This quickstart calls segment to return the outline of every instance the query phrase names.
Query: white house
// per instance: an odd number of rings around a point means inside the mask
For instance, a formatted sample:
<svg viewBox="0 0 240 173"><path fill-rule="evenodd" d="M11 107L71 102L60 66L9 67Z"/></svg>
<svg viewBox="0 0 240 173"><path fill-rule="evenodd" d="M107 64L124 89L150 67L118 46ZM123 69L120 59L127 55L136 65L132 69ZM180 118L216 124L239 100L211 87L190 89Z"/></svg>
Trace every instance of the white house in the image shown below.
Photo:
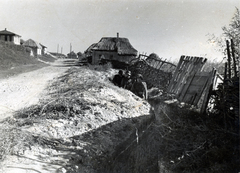
<svg viewBox="0 0 240 173"><path fill-rule="evenodd" d="M9 31L7 31L6 27L5 30L0 31L0 40L8 42L11 42L17 45L20 45L20 40L21 36Z"/></svg>

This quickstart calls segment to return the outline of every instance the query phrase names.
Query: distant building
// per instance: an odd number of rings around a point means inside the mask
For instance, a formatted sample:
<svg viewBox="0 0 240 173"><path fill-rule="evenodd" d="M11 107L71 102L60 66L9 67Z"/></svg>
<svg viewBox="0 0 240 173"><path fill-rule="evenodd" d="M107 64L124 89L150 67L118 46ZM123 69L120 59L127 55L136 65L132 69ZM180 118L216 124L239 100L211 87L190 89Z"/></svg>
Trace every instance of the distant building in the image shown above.
<svg viewBox="0 0 240 173"><path fill-rule="evenodd" d="M94 44L91 45L90 48L87 49L88 51L84 53L90 53L92 56L92 64L97 64L101 63L101 60L112 62L113 66L117 67L119 65L129 64L132 59L136 58L138 51L132 46L127 38L123 38L119 37L119 34L117 34L117 37L103 37L98 43Z"/></svg>
<svg viewBox="0 0 240 173"><path fill-rule="evenodd" d="M17 45L20 45L20 40L21 36L12 32L8 31L7 31L6 27L5 30L0 31L0 40L8 42L11 42Z"/></svg>
<svg viewBox="0 0 240 173"><path fill-rule="evenodd" d="M47 54L47 47L40 43L39 44L42 48L42 55Z"/></svg>
<svg viewBox="0 0 240 173"><path fill-rule="evenodd" d="M48 52L56 58L62 59L66 59L67 57L67 56L61 53L52 52Z"/></svg>
<svg viewBox="0 0 240 173"><path fill-rule="evenodd" d="M71 52L67 54L67 57L71 59L77 59L78 58L77 54L73 51L71 51Z"/></svg>
<svg viewBox="0 0 240 173"><path fill-rule="evenodd" d="M38 43L35 41L31 39L29 39L23 43L23 46L28 47L32 49L32 53L34 56L41 55L42 55L42 46Z"/></svg>

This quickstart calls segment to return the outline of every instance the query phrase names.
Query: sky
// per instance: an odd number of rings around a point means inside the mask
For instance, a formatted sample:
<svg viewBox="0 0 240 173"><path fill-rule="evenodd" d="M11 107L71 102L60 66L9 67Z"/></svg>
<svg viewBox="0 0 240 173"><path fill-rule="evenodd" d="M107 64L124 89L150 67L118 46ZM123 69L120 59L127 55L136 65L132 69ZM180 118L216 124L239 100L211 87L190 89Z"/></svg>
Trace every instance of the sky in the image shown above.
<svg viewBox="0 0 240 173"><path fill-rule="evenodd" d="M155 53L160 57L172 61L177 61L181 55L198 56L205 57L212 60L224 58L222 54L216 50L216 45L208 43L208 38L207 34L214 34L218 37L222 32L222 26L228 26L234 14L236 7L239 8L240 4L240 0L0 0L0 30L6 29L19 35L23 40L32 39L46 46L50 52L63 51L64 55L70 52L70 43L74 52L84 52L91 44L96 43L103 37L116 37L118 32L120 37L128 38L133 47L140 53L147 54Z"/></svg>

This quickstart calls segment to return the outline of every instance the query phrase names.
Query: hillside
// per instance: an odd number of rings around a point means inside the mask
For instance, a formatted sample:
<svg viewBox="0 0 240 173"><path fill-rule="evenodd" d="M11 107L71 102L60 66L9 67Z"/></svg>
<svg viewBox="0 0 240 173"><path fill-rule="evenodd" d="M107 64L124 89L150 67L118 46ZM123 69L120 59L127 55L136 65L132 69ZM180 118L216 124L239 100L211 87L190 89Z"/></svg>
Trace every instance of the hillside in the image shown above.
<svg viewBox="0 0 240 173"><path fill-rule="evenodd" d="M43 63L38 61L36 58L29 56L29 54L24 47L19 45L15 45L12 43L8 43L1 41L0 42L0 73L0 79L6 77L10 76L29 71L34 70L45 66L47 65Z"/></svg>

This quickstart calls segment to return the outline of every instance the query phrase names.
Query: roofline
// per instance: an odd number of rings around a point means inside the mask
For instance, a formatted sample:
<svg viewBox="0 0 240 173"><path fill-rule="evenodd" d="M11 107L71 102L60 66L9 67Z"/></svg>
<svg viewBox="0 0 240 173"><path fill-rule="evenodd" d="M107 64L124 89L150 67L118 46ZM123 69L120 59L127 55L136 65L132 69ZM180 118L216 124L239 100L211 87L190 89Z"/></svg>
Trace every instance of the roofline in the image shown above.
<svg viewBox="0 0 240 173"><path fill-rule="evenodd" d="M21 37L21 36L17 34L10 31L8 31L5 27L5 30L0 31L0 35L2 31L3 33L4 31L7 32L9 32L4 34L6 35L10 35L17 36Z"/></svg>

